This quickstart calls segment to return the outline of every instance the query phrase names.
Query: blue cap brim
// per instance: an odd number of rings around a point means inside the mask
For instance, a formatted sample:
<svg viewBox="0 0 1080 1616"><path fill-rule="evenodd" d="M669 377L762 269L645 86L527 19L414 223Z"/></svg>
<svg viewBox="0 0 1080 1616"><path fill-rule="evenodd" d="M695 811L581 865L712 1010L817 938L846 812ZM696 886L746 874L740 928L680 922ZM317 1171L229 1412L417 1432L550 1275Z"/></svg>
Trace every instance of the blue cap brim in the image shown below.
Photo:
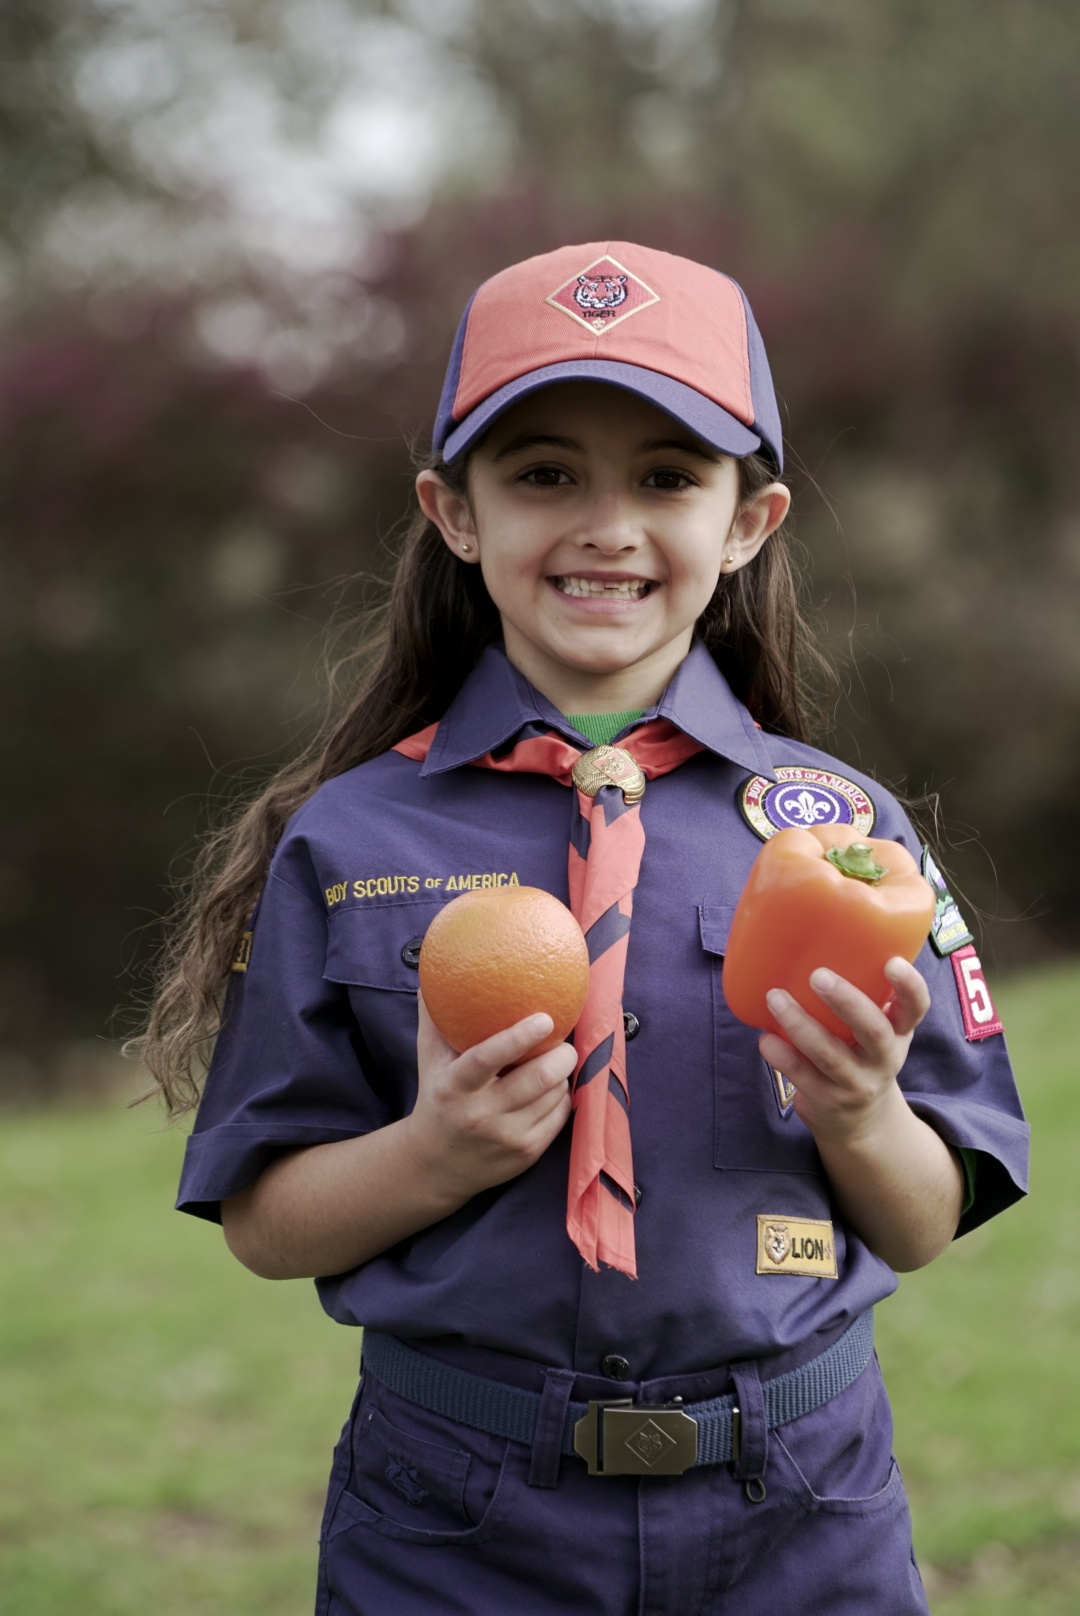
<svg viewBox="0 0 1080 1616"><path fill-rule="evenodd" d="M627 363L597 359L581 359L545 366L514 379L484 399L464 420L447 433L441 444L436 437L433 447L446 463L453 463L475 445L494 421L517 401L542 388L561 381L584 380L606 383L641 396L687 427L710 447L740 459L763 448L781 471L783 457L757 432L696 390L660 372Z"/></svg>

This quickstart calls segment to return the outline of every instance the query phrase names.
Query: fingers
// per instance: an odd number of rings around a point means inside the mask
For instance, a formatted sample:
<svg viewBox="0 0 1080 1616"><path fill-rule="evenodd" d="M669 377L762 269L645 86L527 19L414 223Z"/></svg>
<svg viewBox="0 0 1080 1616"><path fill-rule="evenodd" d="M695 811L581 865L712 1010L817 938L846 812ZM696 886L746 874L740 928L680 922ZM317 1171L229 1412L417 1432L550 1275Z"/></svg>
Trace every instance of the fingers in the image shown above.
<svg viewBox="0 0 1080 1616"><path fill-rule="evenodd" d="M576 1053L572 1045L563 1043L507 1072L499 1079L499 1087L504 1091L505 1101L510 1106L527 1105L552 1092L569 1094L568 1082L576 1063Z"/></svg>
<svg viewBox="0 0 1080 1616"><path fill-rule="evenodd" d="M886 977L894 989L895 997L887 1011L888 1016L897 1035L906 1036L915 1030L927 1014L931 1003L929 991L926 981L913 965L898 955L886 963L885 970Z"/></svg>
<svg viewBox="0 0 1080 1616"><path fill-rule="evenodd" d="M527 1131L543 1129L551 1139L569 1119L572 1109L571 1091L564 1077L549 1078L533 1099L511 1110L516 1123Z"/></svg>
<svg viewBox="0 0 1080 1616"><path fill-rule="evenodd" d="M767 995L767 1004L787 1044L823 1071L829 1072L843 1065L853 1052L851 1047L830 1031L785 990L773 989ZM890 1045L895 1035L888 1018L860 991L830 971L820 970L811 974L810 985L826 1005L850 1028L859 1047L875 1055L879 1046ZM794 1083L797 1079L779 1059L771 1063L781 1067Z"/></svg>
<svg viewBox="0 0 1080 1616"><path fill-rule="evenodd" d="M850 1046L843 1044L803 1010L791 996L777 991L777 1001L773 1003L773 993L769 994L769 1007L783 1032L783 1036L770 1032L763 1033L759 1041L759 1048L768 1065L781 1072L797 1088L822 1082L822 1074L830 1076L841 1071L846 1056L850 1060L852 1053Z"/></svg>
<svg viewBox="0 0 1080 1616"><path fill-rule="evenodd" d="M763 1033L759 1039L759 1049L764 1059L773 1070L781 1072L791 1083L795 1084L798 1070L810 1064L795 1047L774 1033Z"/></svg>
<svg viewBox="0 0 1080 1616"><path fill-rule="evenodd" d="M929 994L923 979L908 962L897 955L886 964L885 975L895 993L886 1011L852 984L832 971L822 968L811 973L810 985L814 992L851 1030L857 1047L873 1060L887 1060L892 1054L895 1038L907 1038L922 1019L929 1007ZM815 1049L825 1052L814 1028L820 1025L787 994L781 996L787 1003L779 1014L770 992L768 1001L774 1016L788 1035L797 1027L812 1039ZM800 1037L799 1048L806 1048Z"/></svg>
<svg viewBox="0 0 1080 1616"><path fill-rule="evenodd" d="M537 1056L528 1053L553 1032L552 1018L537 1012L459 1055L437 1031L421 997L418 1018L419 1095L412 1116L415 1136L426 1140L433 1160L467 1196L519 1175L530 1167L557 1137L570 1117L571 1101L568 1081L576 1060L574 1048L564 1042Z"/></svg>
<svg viewBox="0 0 1080 1616"><path fill-rule="evenodd" d="M573 1046L563 1043L553 1049L492 1075L486 1086L474 1092L467 1102L472 1107L474 1119L483 1116L482 1131L515 1155L520 1172L522 1161L526 1166L551 1142L567 1121L572 1107L568 1079L576 1062ZM455 1071L461 1067L464 1056L455 1065Z"/></svg>
<svg viewBox="0 0 1080 1616"><path fill-rule="evenodd" d="M858 1070L864 1078L876 1070L892 1078L899 1073L911 1034L929 1009L929 993L920 973L898 955L887 963L885 973L895 995L884 1011L850 982L825 968L814 971L809 984L827 1006L850 1028L855 1041L854 1047L834 1036L787 992L775 988L766 996L769 1007L781 1034L764 1033L759 1046L766 1060L784 1073L796 1086L821 1074L836 1078L851 1078Z"/></svg>
<svg viewBox="0 0 1080 1616"><path fill-rule="evenodd" d="M898 1035L888 1016L856 987L828 971L822 970L812 973L810 983L814 991L852 1031L856 1048L838 1038L784 990L771 990L767 996L767 1003L784 1039L802 1056L821 1071L831 1074L846 1070L854 1057L862 1056L874 1064L889 1064ZM795 1071L783 1066L783 1055L771 1063L778 1066L796 1083Z"/></svg>
<svg viewBox="0 0 1080 1616"><path fill-rule="evenodd" d="M457 1078L468 1088L479 1088L506 1069L518 1065L533 1047L552 1032L554 1024L552 1018L546 1013L538 1012L462 1052L455 1062Z"/></svg>
<svg viewBox="0 0 1080 1616"><path fill-rule="evenodd" d="M479 1095L487 1088L496 1111L507 1113L538 1106L545 1112L568 1097L568 1081L577 1059L573 1046L564 1042L541 1054L527 1059L528 1052L552 1032L553 1022L547 1013L536 1013L459 1054L437 1030L422 997L418 995L418 1063L421 1075L441 1073L438 1082L461 1095Z"/></svg>
<svg viewBox="0 0 1080 1616"><path fill-rule="evenodd" d="M547 1013L537 1012L461 1053L454 1049L441 1034L432 1019L422 994L418 992L418 1064L423 1072L435 1065L456 1065L456 1078L465 1087L477 1090L506 1068L516 1066L529 1051L553 1030L553 1020Z"/></svg>

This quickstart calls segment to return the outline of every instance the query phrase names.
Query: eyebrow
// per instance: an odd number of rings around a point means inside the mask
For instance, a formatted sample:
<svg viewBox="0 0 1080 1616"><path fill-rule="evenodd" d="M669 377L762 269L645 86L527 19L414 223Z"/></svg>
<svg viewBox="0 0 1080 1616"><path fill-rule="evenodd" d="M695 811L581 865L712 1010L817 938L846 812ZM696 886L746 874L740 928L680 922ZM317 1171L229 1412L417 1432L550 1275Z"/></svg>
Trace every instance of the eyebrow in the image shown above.
<svg viewBox="0 0 1080 1616"><path fill-rule="evenodd" d="M583 452L583 445L571 437L548 433L524 433L509 441L492 458L497 461L521 452L543 446ZM635 454L641 455L662 450L676 450L711 463L718 463L722 456L694 438L671 437L645 440L636 447Z"/></svg>
<svg viewBox="0 0 1080 1616"><path fill-rule="evenodd" d="M642 454L663 450L675 450L683 452L712 463L718 463L722 456L702 442L693 438L672 437L667 438L648 440L638 446L637 453Z"/></svg>
<svg viewBox="0 0 1080 1616"><path fill-rule="evenodd" d="M544 433L525 433L509 441L492 458L497 461L519 452L539 446L545 446L582 451L582 444L569 437Z"/></svg>

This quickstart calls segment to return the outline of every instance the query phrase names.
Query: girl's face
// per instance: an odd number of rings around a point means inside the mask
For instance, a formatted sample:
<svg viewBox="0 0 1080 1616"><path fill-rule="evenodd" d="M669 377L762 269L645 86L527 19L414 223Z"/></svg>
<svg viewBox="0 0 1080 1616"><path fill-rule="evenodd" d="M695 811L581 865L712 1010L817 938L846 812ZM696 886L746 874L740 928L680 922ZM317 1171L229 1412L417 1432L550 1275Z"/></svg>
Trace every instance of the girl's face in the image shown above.
<svg viewBox="0 0 1080 1616"><path fill-rule="evenodd" d="M689 648L695 623L714 592L721 570L732 571L750 560L787 511L788 491L775 483L740 508L737 461L709 448L675 420L638 396L601 383L573 382L552 385L524 399L498 419L468 460L466 498L457 497L434 472L421 472L417 487L422 506L461 559L480 564L486 586L500 613L508 657L564 711L595 709L617 685L624 706L646 706L656 699Z"/></svg>

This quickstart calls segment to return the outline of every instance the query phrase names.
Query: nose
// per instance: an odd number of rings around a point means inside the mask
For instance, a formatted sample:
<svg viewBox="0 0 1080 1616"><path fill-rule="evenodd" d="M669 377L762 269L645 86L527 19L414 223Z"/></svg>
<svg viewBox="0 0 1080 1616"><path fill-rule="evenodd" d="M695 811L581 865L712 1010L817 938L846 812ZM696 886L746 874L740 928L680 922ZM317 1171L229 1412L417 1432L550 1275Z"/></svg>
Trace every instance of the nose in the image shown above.
<svg viewBox="0 0 1080 1616"><path fill-rule="evenodd" d="M642 535L630 501L617 489L597 489L592 495L581 514L581 521L577 538L583 548L592 549L604 556L637 549L642 541Z"/></svg>

